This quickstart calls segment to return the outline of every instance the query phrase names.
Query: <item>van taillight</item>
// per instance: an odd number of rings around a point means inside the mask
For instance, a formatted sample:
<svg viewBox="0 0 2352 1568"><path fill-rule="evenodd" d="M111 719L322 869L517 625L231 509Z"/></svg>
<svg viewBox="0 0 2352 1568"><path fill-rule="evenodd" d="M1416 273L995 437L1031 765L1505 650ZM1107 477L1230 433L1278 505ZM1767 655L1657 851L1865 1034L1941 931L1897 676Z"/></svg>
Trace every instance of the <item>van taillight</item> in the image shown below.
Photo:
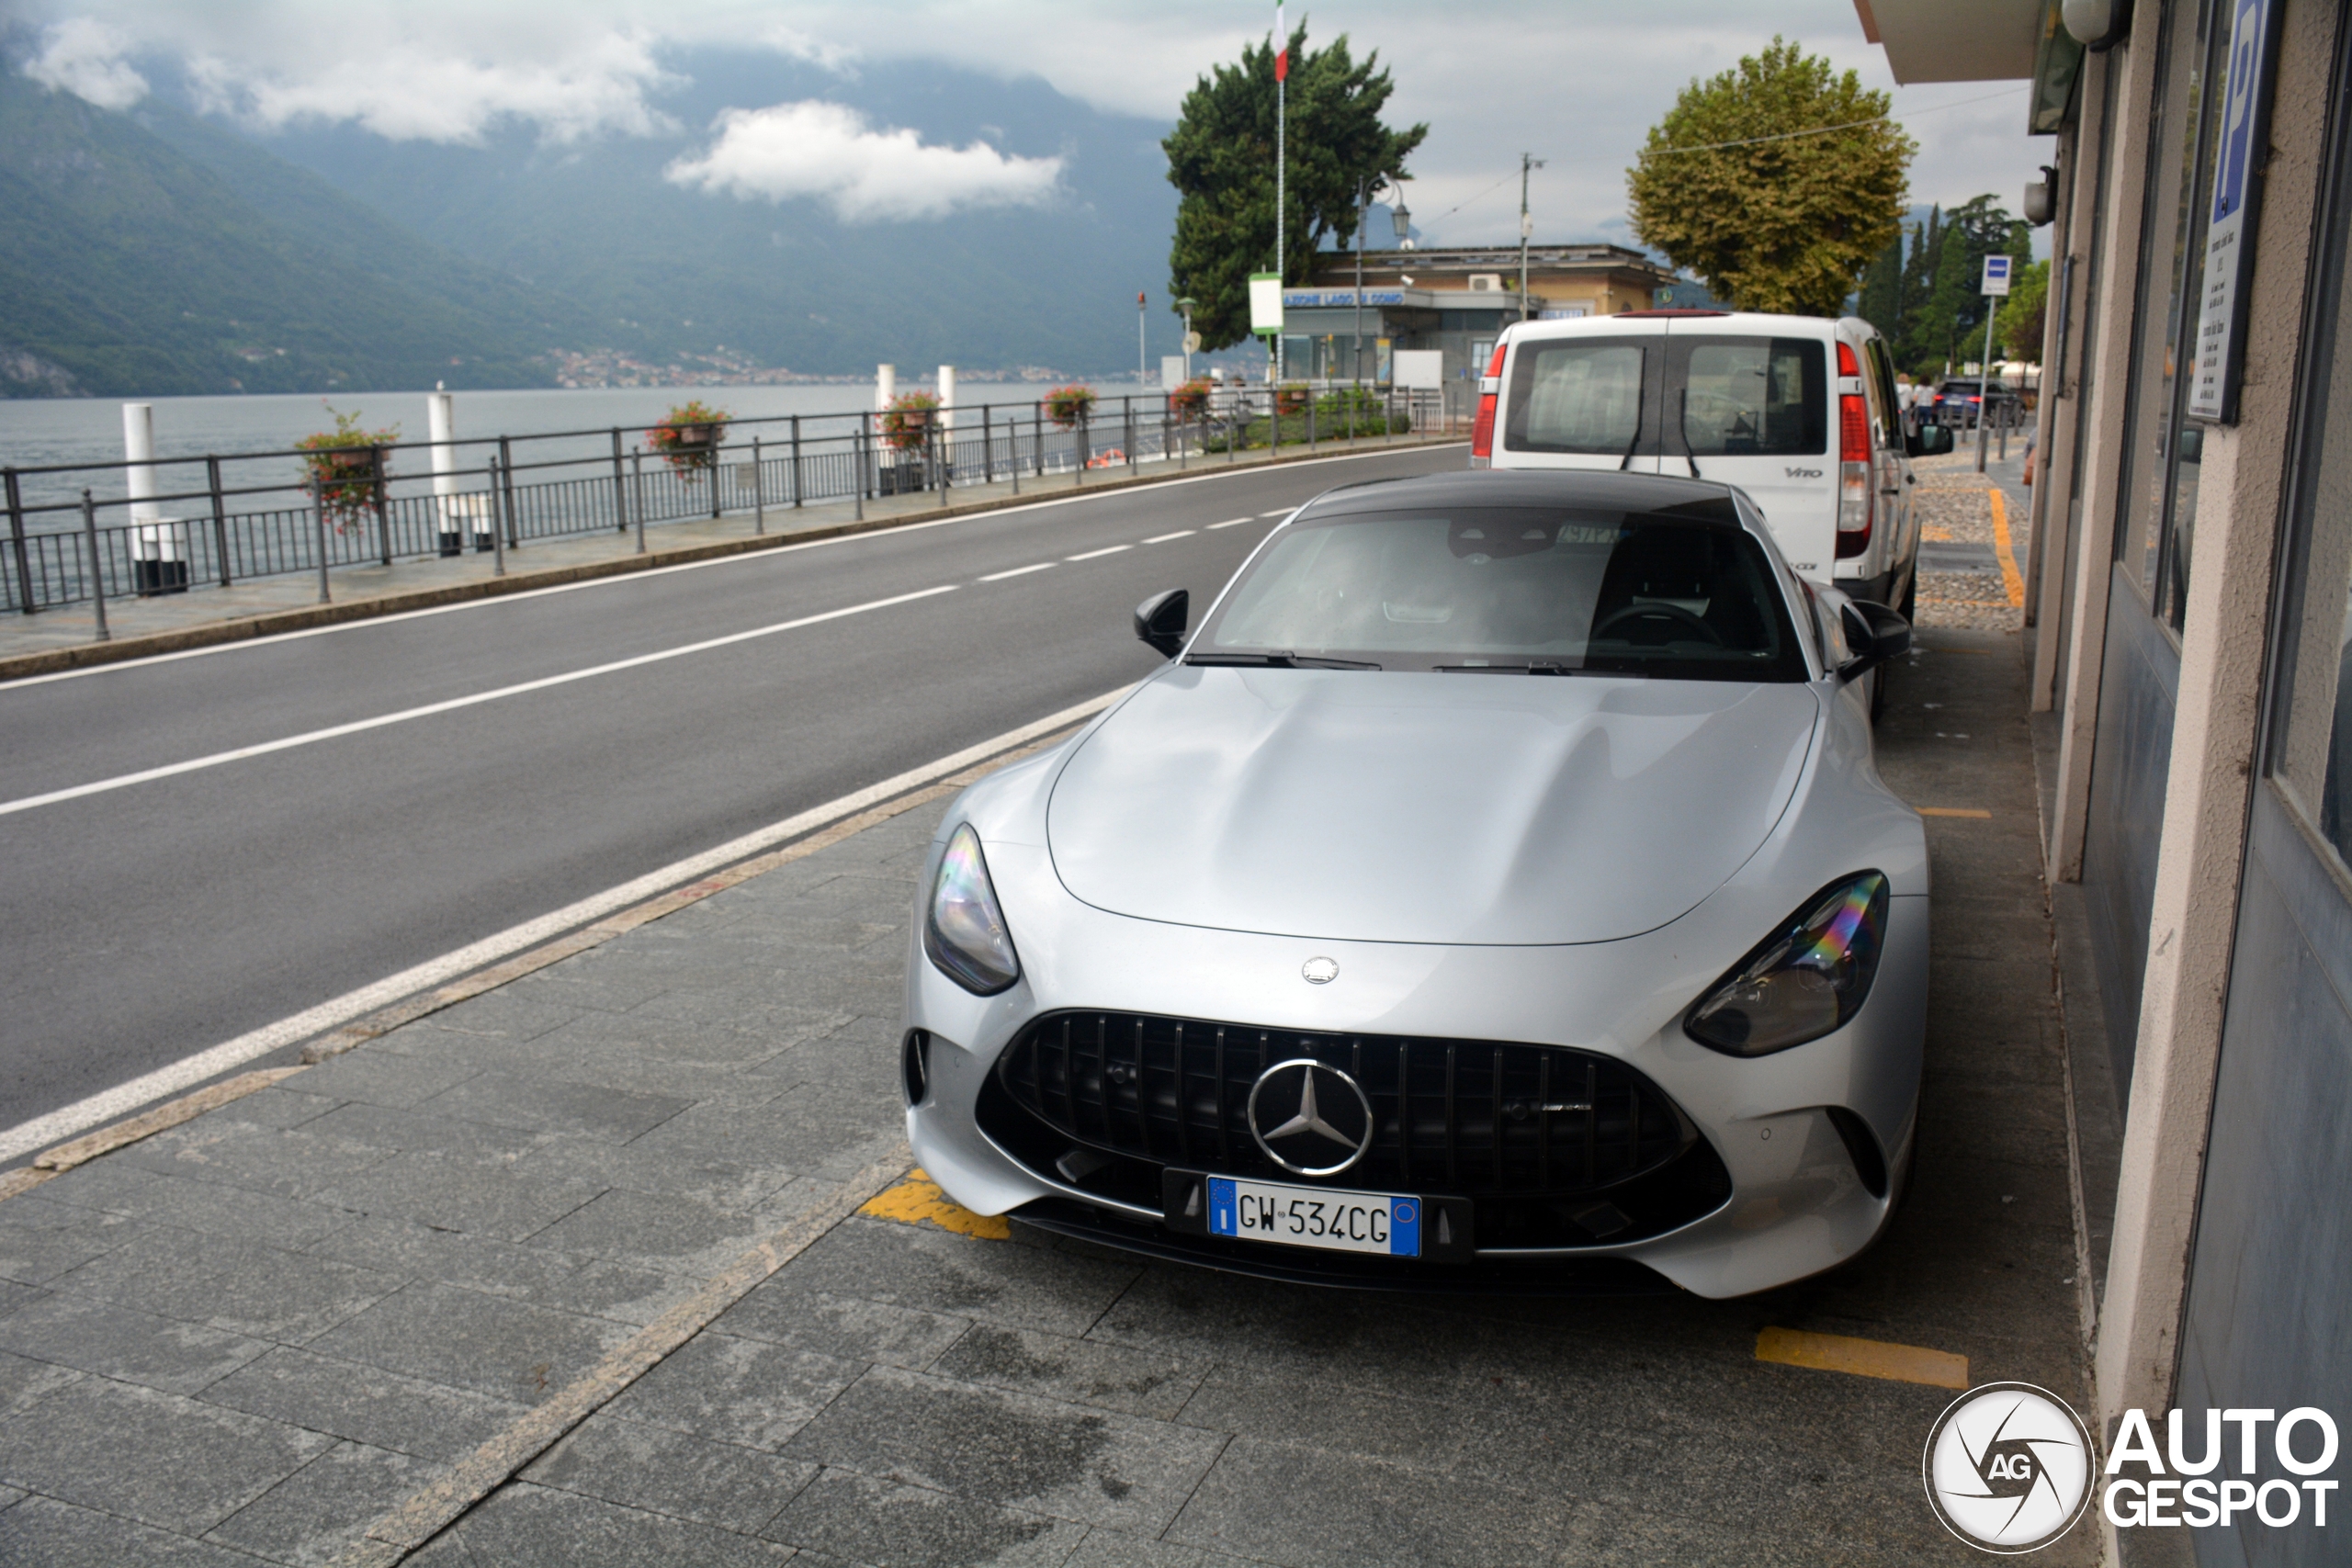
<svg viewBox="0 0 2352 1568"><path fill-rule="evenodd" d="M1864 398L1853 394L1840 397L1840 442L1839 494L1835 556L1843 558L1863 555L1870 546L1873 519L1873 479L1868 413ZM1840 344L1841 370L1851 352Z"/></svg>
<svg viewBox="0 0 2352 1568"><path fill-rule="evenodd" d="M1508 350L1508 342L1497 343L1485 372L1480 400L1474 426L1471 467L1486 467L1490 465L1499 389L1499 380Z"/></svg>
<svg viewBox="0 0 2352 1568"><path fill-rule="evenodd" d="M1474 427L1471 460L1474 467L1482 467L1490 464L1498 396L1489 391L1481 396Z"/></svg>
<svg viewBox="0 0 2352 1568"><path fill-rule="evenodd" d="M1858 377L1861 374L1857 356L1849 344L1840 340L1837 344L1839 377Z"/></svg>

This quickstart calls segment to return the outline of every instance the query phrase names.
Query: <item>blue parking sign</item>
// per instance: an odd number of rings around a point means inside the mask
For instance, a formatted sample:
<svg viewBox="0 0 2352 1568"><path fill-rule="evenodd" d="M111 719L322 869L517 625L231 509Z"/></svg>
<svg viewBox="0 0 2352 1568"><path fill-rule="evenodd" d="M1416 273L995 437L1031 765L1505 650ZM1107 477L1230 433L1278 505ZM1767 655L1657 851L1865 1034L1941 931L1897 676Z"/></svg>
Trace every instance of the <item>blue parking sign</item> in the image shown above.
<svg viewBox="0 0 2352 1568"><path fill-rule="evenodd" d="M2276 0L2230 0L2223 96L2213 152L2215 164L2196 334L2188 357L2188 415L2213 423L2233 423L2243 367L2243 328L2260 181L2256 150L2267 144L2267 122L2276 56Z"/></svg>

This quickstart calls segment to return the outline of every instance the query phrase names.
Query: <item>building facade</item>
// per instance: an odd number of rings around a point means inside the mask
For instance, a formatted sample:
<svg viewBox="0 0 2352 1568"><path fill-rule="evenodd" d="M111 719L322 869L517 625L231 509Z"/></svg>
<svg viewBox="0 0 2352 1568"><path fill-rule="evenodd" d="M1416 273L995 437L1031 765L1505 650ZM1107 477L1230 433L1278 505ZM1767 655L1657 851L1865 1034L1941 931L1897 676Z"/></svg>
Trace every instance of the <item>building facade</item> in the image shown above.
<svg viewBox="0 0 2352 1568"><path fill-rule="evenodd" d="M2027 130L2049 137L2055 197L2028 608L2047 870L2063 938L2086 1327L2105 1438L2136 1407L2162 1432L2175 1406L2201 1435L2206 1409L2277 1414L2309 1406L2352 1417L2352 81L2341 0L2164 0L2067 6L2039 0L1957 7L1929 0L1855 0L1865 30L1904 81L2021 79L2034 85ZM2340 1562L2349 1519L2316 1526L2273 1527L2250 1517L2200 1529L2109 1529L2123 1562Z"/></svg>
<svg viewBox="0 0 2352 1568"><path fill-rule="evenodd" d="M1504 327L1521 319L1558 319L1649 308L1659 290L1676 282L1673 273L1632 250L1611 245L1531 246L1523 299L1518 247L1364 251L1361 258L1363 285L1359 315L1354 251L1322 253L1310 284L1284 291L1285 364L1290 376L1305 378L1384 382L1389 378L1389 356L1396 350L1439 350L1447 382L1476 379Z"/></svg>

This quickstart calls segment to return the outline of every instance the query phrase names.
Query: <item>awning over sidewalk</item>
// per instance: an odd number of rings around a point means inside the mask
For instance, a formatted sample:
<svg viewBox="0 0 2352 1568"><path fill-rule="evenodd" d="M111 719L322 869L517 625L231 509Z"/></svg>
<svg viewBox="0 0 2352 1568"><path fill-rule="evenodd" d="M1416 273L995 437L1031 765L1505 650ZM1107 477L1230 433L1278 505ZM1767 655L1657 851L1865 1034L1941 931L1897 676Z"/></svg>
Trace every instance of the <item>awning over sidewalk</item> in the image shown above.
<svg viewBox="0 0 2352 1568"><path fill-rule="evenodd" d="M2045 0L1979 0L1958 6L1948 0L1853 0L1867 40L1883 45L1896 81L1901 85L1981 80L2022 80L2033 77Z"/></svg>

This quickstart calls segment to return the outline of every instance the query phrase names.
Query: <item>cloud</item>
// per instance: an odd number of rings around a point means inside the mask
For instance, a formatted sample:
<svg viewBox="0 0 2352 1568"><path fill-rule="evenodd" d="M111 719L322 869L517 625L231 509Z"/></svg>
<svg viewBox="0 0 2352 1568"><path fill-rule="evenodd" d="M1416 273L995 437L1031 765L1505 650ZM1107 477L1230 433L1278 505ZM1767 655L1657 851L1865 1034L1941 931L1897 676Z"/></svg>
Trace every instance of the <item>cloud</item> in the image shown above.
<svg viewBox="0 0 2352 1568"><path fill-rule="evenodd" d="M26 68L28 75L51 88L65 91L100 107L121 110L138 103L150 90L146 79L120 57L129 46L128 38L103 23L82 17L58 23L45 30L41 51Z"/></svg>
<svg viewBox="0 0 2352 1568"><path fill-rule="evenodd" d="M647 104L646 92L671 80L655 61L650 40L620 32L592 36L568 51L544 50L537 58L474 58L422 41L355 16L348 24L376 35L368 46L277 62L209 51L193 54L187 62L202 107L272 130L297 122L351 122L390 140L473 143L502 121L534 124L548 141L563 143L606 132L642 136L675 129L674 123Z"/></svg>
<svg viewBox="0 0 2352 1568"><path fill-rule="evenodd" d="M1058 186L1063 159L1010 156L978 141L961 148L924 143L911 129L873 130L857 111L837 103L810 100L752 110L728 109L714 121L715 141L699 156L678 159L664 172L672 182L746 200L814 197L826 201L842 220L852 222L938 218L966 208L1036 205L1050 199Z"/></svg>

